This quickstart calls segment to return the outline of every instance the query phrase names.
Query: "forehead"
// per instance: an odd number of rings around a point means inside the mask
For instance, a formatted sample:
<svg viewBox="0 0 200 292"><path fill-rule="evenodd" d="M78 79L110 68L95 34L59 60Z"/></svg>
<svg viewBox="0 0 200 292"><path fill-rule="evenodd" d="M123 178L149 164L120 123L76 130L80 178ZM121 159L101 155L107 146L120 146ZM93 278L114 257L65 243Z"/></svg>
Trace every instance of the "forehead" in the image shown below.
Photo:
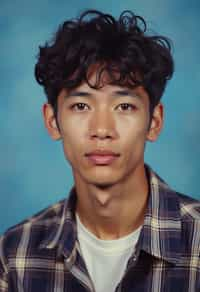
<svg viewBox="0 0 200 292"><path fill-rule="evenodd" d="M70 97L71 96L77 96L78 94L83 97L87 95L95 95L102 94L118 96L125 96L138 97L142 98L149 99L149 96L147 92L141 85L139 86L128 86L125 84L117 84L117 82L113 82L112 77L111 77L109 72L105 70L104 70L99 66L95 65L89 69L87 75L87 81L83 80L80 85L72 89L68 89L66 88L64 89L66 96ZM119 76L114 76L116 81ZM115 75L117 75L118 74L116 70Z"/></svg>
<svg viewBox="0 0 200 292"><path fill-rule="evenodd" d="M143 101L141 100L145 99L149 99L148 95L144 88L142 86L138 86L132 89L125 86L116 85L110 84L103 84L105 85L100 88L96 88L98 89L93 88L85 82L79 86L73 89L68 90L64 88L64 93L66 97L66 98L77 97L96 97L100 95L103 99L103 96L108 97L106 98L111 97L115 98L120 97L129 97Z"/></svg>
<svg viewBox="0 0 200 292"><path fill-rule="evenodd" d="M102 64L95 64L90 66L87 72L86 80L84 80L77 86L71 89L67 88L63 88L58 97L58 99L64 97L65 100L71 99L73 97L93 97L97 98L103 100L103 97L133 97L142 102L149 103L149 96L146 90L141 86L127 86L126 78L122 83L116 81L119 79L120 75L119 71L115 70L114 73L107 70L109 68ZM140 78L137 73L135 75L138 81Z"/></svg>

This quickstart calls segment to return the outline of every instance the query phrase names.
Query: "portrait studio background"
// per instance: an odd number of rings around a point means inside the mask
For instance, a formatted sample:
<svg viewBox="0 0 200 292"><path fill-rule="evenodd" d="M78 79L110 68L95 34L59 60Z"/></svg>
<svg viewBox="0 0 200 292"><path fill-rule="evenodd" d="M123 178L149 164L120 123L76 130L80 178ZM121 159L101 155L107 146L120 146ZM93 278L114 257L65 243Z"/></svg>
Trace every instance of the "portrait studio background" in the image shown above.
<svg viewBox="0 0 200 292"><path fill-rule="evenodd" d="M36 82L34 78L34 66L39 45L50 39L60 23L69 17L75 17L85 8L99 9L117 16L125 9L130 9L142 16L148 21L149 28L172 39L174 44L175 72L174 77L170 82L162 100L165 106L165 122L163 131L158 141L152 144L148 143L146 151L146 160L174 189L200 199L199 181L200 165L199 161L200 153L199 143L200 139L200 59L199 55L200 39L200 2L196 0L131 0L109 1L103 0L91 1L87 0L61 1L21 1L1 0L0 5L0 97L0 129L1 133L0 144L0 234L8 228L53 203L65 197L68 193L73 183L70 167L64 158L61 142L53 142L48 135L43 123L41 108L46 99L42 89Z"/></svg>

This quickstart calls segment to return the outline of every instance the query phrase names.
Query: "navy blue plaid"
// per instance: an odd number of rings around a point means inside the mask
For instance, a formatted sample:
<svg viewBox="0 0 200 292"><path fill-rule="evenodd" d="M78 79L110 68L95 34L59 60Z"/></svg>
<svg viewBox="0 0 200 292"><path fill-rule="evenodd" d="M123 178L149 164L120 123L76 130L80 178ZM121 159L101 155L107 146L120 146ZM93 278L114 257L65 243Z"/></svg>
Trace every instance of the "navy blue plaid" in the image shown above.
<svg viewBox="0 0 200 292"><path fill-rule="evenodd" d="M135 253L130 257L123 277L116 288L116 292L130 292L134 291L141 292L195 292L200 291L200 202L196 200L172 190L150 167L146 165L149 181L150 189L147 208L143 226L136 247ZM75 186L70 191L69 198L65 199L6 231L0 239L0 292L73 292L95 292L94 286L89 275L82 255L77 237L75 214L76 204L76 195Z"/></svg>

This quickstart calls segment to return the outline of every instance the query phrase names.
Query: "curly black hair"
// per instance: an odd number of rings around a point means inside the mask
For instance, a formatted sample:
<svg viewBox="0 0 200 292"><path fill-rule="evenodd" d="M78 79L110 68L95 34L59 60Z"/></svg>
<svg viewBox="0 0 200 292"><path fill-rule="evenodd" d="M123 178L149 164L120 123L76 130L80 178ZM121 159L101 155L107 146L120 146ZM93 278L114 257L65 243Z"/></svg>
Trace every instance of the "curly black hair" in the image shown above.
<svg viewBox="0 0 200 292"><path fill-rule="evenodd" d="M77 87L83 82L87 82L90 87L98 89L101 85L101 74L106 70L109 76L110 84L115 84L133 88L141 84L148 93L150 100L150 114L158 103L162 96L168 80L172 77L174 69L174 64L171 52L171 42L168 38L158 35L147 35L147 28L145 20L141 17L128 10L122 12L117 20L112 16L96 10L87 10L81 14L79 18L66 21L60 26L51 42L39 47L38 59L35 68L35 75L36 79L44 88L48 101L52 106L57 118L57 98L60 92L64 88L69 89ZM88 79L88 73L91 65L100 64L99 69L96 73L96 80L95 84L91 84Z"/></svg>

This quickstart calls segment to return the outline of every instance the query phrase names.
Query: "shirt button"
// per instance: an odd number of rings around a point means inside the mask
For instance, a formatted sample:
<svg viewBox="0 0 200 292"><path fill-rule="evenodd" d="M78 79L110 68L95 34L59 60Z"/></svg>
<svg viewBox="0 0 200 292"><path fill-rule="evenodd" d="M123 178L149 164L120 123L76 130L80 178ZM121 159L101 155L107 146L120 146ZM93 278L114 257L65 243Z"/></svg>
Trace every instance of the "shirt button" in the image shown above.
<svg viewBox="0 0 200 292"><path fill-rule="evenodd" d="M136 261L137 258L135 254L133 257L133 261Z"/></svg>

